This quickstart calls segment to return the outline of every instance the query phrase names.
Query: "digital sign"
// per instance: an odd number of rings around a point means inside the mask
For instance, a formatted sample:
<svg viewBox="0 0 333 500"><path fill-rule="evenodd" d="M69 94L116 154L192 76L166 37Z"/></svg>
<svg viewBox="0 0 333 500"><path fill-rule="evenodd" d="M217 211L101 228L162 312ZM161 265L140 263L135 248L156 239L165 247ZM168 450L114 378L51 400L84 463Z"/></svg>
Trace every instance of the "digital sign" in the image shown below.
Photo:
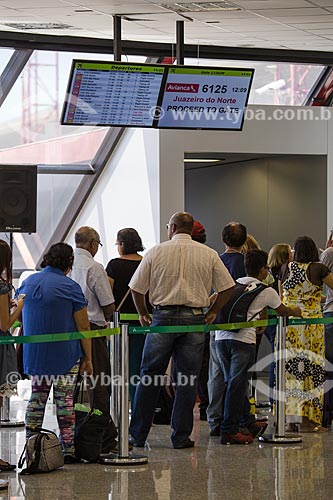
<svg viewBox="0 0 333 500"><path fill-rule="evenodd" d="M73 62L61 119L62 125L85 125L193 129L238 130L242 129L246 107L253 77L254 69L184 66L169 66L154 64L144 64L74 60Z"/></svg>
<svg viewBox="0 0 333 500"><path fill-rule="evenodd" d="M187 67L169 67L161 105L158 127L165 128L173 128L177 126L181 128L239 129L241 129L243 122L245 109L247 102L254 70Z"/></svg>
<svg viewBox="0 0 333 500"><path fill-rule="evenodd" d="M84 61L74 61L61 123L68 125L87 125L152 127L154 116L152 112L157 106L165 67L158 65L145 65Z"/></svg>

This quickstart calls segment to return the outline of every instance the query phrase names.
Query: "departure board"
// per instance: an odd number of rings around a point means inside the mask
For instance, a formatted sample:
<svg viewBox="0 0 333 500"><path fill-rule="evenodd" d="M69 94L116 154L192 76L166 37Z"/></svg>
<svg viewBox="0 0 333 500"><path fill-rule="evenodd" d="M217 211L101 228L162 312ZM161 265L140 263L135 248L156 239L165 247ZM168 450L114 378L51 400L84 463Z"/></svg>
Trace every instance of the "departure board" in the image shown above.
<svg viewBox="0 0 333 500"><path fill-rule="evenodd" d="M155 113L160 93L165 67L160 65L115 63L111 62L85 61L74 60L67 92L67 96L62 115L61 123L67 125L90 125L152 127Z"/></svg>
<svg viewBox="0 0 333 500"><path fill-rule="evenodd" d="M249 95L255 69L193 66L185 66L80 60L73 60L61 121L62 125L113 126L191 129L242 130Z"/></svg>

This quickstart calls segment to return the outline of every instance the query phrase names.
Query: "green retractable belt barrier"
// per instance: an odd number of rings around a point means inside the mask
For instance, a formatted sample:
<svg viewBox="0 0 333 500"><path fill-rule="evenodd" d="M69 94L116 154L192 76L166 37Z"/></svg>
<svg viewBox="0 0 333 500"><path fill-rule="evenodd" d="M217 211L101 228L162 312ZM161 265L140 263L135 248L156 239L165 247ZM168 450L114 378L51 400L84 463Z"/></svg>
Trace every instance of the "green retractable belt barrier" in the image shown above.
<svg viewBox="0 0 333 500"><path fill-rule="evenodd" d="M94 330L82 332L57 333L55 334L45 334L26 336L0 336L0 344L16 344L37 343L52 342L72 340L78 340L88 338L94 338L107 336L116 335L120 334L120 327L116 328L111 328L98 330Z"/></svg>
<svg viewBox="0 0 333 500"><path fill-rule="evenodd" d="M265 327L269 325L276 325L278 321L276 317L271 319L259 320L247 322L216 324L169 326L153 326L148 327L134 326L129 326L129 334L165 333L168 334L173 333L200 332L205 332L221 330L234 330L242 328L257 327ZM81 332L77 332L50 334L46 334L26 336L0 336L0 344L20 344L31 343L54 342L72 340L78 340L88 338L96 338L120 334L120 327L116 328L111 328ZM333 324L333 317L331 318L289 318L286 326L314 324ZM120 320L124 322L134 320L138 320L138 315L134 314L120 314ZM21 324L17 323L16 327Z"/></svg>

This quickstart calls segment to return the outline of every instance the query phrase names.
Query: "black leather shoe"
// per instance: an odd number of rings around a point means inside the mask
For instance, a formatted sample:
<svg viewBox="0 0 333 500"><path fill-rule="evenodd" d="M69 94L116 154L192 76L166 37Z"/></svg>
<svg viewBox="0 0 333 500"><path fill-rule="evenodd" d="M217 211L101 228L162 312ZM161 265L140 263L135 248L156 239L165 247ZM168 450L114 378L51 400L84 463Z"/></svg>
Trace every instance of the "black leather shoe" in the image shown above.
<svg viewBox="0 0 333 500"><path fill-rule="evenodd" d="M196 443L188 438L186 441L179 443L173 445L173 448L176 449L181 449L190 448L194 447L195 444Z"/></svg>
<svg viewBox="0 0 333 500"><path fill-rule="evenodd" d="M220 436L221 434L220 427L218 426L210 430L210 436Z"/></svg>
<svg viewBox="0 0 333 500"><path fill-rule="evenodd" d="M71 464L80 463L81 461L81 459L73 455L66 454L68 455L64 455L64 464Z"/></svg>

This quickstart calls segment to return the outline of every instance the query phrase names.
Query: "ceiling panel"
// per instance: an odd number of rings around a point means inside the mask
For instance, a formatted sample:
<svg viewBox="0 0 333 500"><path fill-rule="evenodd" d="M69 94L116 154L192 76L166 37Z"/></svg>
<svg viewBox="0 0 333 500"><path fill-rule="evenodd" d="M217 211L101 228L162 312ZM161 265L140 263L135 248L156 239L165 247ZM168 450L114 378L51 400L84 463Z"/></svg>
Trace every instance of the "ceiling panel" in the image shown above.
<svg viewBox="0 0 333 500"><path fill-rule="evenodd" d="M225 20L240 19L248 19L255 18L257 14L243 10L238 11L225 11L197 12L193 12L186 14L190 18L195 19L206 21L220 20L225 19Z"/></svg>
<svg viewBox="0 0 333 500"><path fill-rule="evenodd" d="M318 6L323 7L333 6L333 0L312 0L311 3Z"/></svg>
<svg viewBox="0 0 333 500"><path fill-rule="evenodd" d="M157 5L144 3L141 2L137 4L133 5L126 2L115 4L110 3L105 5L90 5L91 9L107 14L133 14L133 16L140 14L153 13L164 14L169 12L169 11ZM86 6L87 9L90 6Z"/></svg>
<svg viewBox="0 0 333 500"><path fill-rule="evenodd" d="M32 8L57 7L62 8L68 4L60 0L26 0L28 1L20 0L0 0L0 5L15 9L23 9L28 7Z"/></svg>
<svg viewBox="0 0 333 500"><path fill-rule="evenodd" d="M267 17L274 18L286 17L305 16L316 16L325 15L325 11L320 8L312 8L309 6L308 8L298 9L293 8L289 8L283 9L284 8L272 9L260 9L252 11L257 14L263 15Z"/></svg>
<svg viewBox="0 0 333 500"><path fill-rule="evenodd" d="M315 29L319 27L320 25L321 29L330 28L328 29L333 29L333 22L329 23L328 22L326 23L309 23L297 24L293 24L294 27L299 29L302 30L308 30L310 31Z"/></svg>
<svg viewBox="0 0 333 500"><path fill-rule="evenodd" d="M318 24L324 23L331 22L333 21L333 16L329 13L328 13L324 16L291 16L287 18L285 17L276 17L275 20L281 22L294 25L299 24L311 22Z"/></svg>
<svg viewBox="0 0 333 500"><path fill-rule="evenodd" d="M305 0L264 0L266 1L260 0L237 0L236 4L246 9L253 10L258 10L282 8L300 8L313 7L313 3Z"/></svg>
<svg viewBox="0 0 333 500"><path fill-rule="evenodd" d="M316 51L321 47L331 45L333 30L333 0L239 0L234 2L243 10L229 11L188 12L185 15L188 19L158 5L158 1L147 0L0 0L0 29L16 32L20 30L4 26L5 22L63 23L72 26L68 29L41 29L33 28L28 32L108 38L113 37L113 14L122 14L133 21L122 19L122 35L124 39L169 42L176 42L176 21L185 20L185 43L212 45L244 46L249 45L264 47L278 47L296 49L313 47ZM161 0L172 9L175 2L168 0ZM194 0L182 0L189 4ZM206 2L210 0L200 0Z"/></svg>

